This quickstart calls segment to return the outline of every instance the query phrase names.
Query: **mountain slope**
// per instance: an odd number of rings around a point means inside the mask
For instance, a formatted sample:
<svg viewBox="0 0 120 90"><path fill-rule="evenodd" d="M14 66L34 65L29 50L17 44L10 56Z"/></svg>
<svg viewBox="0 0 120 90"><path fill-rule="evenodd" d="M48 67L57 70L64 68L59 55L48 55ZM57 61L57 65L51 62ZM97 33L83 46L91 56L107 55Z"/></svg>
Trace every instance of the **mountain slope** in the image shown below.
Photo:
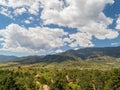
<svg viewBox="0 0 120 90"><path fill-rule="evenodd" d="M59 55L48 55L44 56L33 56L23 57L13 60L16 62L18 62L22 64L30 64L42 62L50 62L48 63L53 62L60 62L68 60L75 60L75 58L74 57Z"/></svg>
<svg viewBox="0 0 120 90"><path fill-rule="evenodd" d="M100 57L107 56L114 58L120 58L120 46L118 47L112 47L96 48L87 48L76 50L69 50L65 52L58 54L52 55L40 56L36 56L20 57L18 58L14 56L6 56L0 55L0 62L9 61L13 61L18 62L24 64L28 63L28 64L40 62L60 62L68 60L74 60L72 61L79 60L84 60L94 58L96 59Z"/></svg>
<svg viewBox="0 0 120 90"><path fill-rule="evenodd" d="M70 50L63 53L61 54L67 56L71 56L71 55L78 58L85 59L90 58L94 58L104 56L108 56L116 58L120 58L120 46L118 47L111 47L97 48L87 48L76 50Z"/></svg>
<svg viewBox="0 0 120 90"><path fill-rule="evenodd" d="M16 56L10 56L0 55L0 62L11 61L17 58Z"/></svg>
<svg viewBox="0 0 120 90"><path fill-rule="evenodd" d="M107 57L116 58L120 58L120 47L106 47L102 48L87 48L76 50L69 50L65 52L58 54L54 55L38 56L33 56L23 57L13 60L16 62L18 62L22 64L28 64L42 62L62 62L68 60L76 61L77 60L83 60L92 59L99 60L99 58L102 59L102 57Z"/></svg>

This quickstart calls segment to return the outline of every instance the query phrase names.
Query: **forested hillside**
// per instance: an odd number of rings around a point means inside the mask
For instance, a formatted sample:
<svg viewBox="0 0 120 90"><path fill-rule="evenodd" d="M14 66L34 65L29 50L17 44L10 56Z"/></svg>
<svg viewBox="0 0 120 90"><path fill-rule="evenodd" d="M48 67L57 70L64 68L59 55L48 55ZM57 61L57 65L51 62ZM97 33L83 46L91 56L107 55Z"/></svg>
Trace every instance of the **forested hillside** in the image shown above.
<svg viewBox="0 0 120 90"><path fill-rule="evenodd" d="M120 69L114 69L105 71L99 70L86 70L70 69L72 70L63 69L57 70L59 69L49 69L31 68L20 68L20 67L17 69L12 69L0 70L0 90L120 90Z"/></svg>
<svg viewBox="0 0 120 90"><path fill-rule="evenodd" d="M120 90L120 47L110 47L106 48L88 48L76 50L69 50L65 52L53 55L39 56L35 56L21 57L13 60L9 62L6 62L0 63L0 90Z"/></svg>
<svg viewBox="0 0 120 90"><path fill-rule="evenodd" d="M112 58L110 59L119 59L120 57L120 46L118 47L110 47L96 48L98 47L94 48L86 48L75 50L69 50L62 53L54 54L54 55L38 56L34 56L22 57L14 59L13 60L13 61L23 64L32 64L42 62L63 62L69 60L74 61L78 60L82 60L85 61L89 59L90 60L98 60L98 61L103 59L103 60L108 57L111 57L108 59Z"/></svg>

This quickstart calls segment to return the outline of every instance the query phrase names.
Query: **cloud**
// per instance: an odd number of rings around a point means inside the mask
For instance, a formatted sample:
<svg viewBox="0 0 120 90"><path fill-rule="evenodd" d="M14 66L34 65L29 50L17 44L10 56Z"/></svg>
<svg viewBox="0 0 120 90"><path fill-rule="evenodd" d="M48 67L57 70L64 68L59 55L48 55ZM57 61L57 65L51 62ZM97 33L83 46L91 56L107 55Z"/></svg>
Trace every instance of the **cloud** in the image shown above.
<svg viewBox="0 0 120 90"><path fill-rule="evenodd" d="M76 47L80 46L85 47L91 47L95 45L91 42L92 38L92 35L88 33L82 33L80 32L75 34L70 35L70 39L72 40L72 43L68 46L72 47Z"/></svg>
<svg viewBox="0 0 120 90"><path fill-rule="evenodd" d="M12 8L13 10L13 15L16 15L14 16L19 15L20 15L26 12L31 14L38 15L39 13L39 8L41 7L40 4L40 0L0 0L0 4L2 8L2 6L5 7Z"/></svg>
<svg viewBox="0 0 120 90"><path fill-rule="evenodd" d="M34 18L33 17L29 17L29 20L34 21Z"/></svg>
<svg viewBox="0 0 120 90"><path fill-rule="evenodd" d="M113 39L118 37L119 33L117 31L110 29L108 29L106 25L101 23L99 23L91 22L90 24L85 26L81 27L81 30L79 31L84 32L90 33L90 34L98 39L102 40L107 39Z"/></svg>
<svg viewBox="0 0 120 90"><path fill-rule="evenodd" d="M113 46L119 46L120 44L120 42L115 42L110 44Z"/></svg>
<svg viewBox="0 0 120 90"><path fill-rule="evenodd" d="M44 24L47 25L52 24L56 24L60 26L66 26L70 28L77 28L78 32L78 36L79 34L79 32L88 33L95 37L95 38L100 39L113 39L117 37L119 33L118 32L108 28L108 27L112 22L113 20L110 18L105 16L105 14L103 12L104 9L107 4L113 4L114 2L114 0L71 0L64 0L67 2L63 2L61 1L55 0L53 4L53 1L43 1L43 4L44 8L42 12L42 14L40 18L43 19ZM79 40L78 42L80 43ZM77 38L76 40L78 40ZM77 36L77 33L76 34ZM91 38L90 39L91 41Z"/></svg>
<svg viewBox="0 0 120 90"><path fill-rule="evenodd" d="M104 12L102 12L106 4L111 3L113 3L113 0L83 0L85 1L81 0L65 0L66 2L66 4L59 0L54 0L54 2L53 4L53 0L49 0L49 1L44 0L42 3L43 3L44 9L42 13L41 18L44 20L44 24L56 24L62 26L66 26L74 28L79 28L90 23L92 22L90 21L97 22L108 24L111 23L111 19L106 17L103 13ZM67 7L66 5L67 3Z"/></svg>
<svg viewBox="0 0 120 90"><path fill-rule="evenodd" d="M32 0L34 1L28 0L18 0L20 1L16 0L0 0L0 4L4 6L15 8L20 7L29 6L33 4L33 1L37 2L36 1L38 0Z"/></svg>
<svg viewBox="0 0 120 90"><path fill-rule="evenodd" d="M116 29L120 30L120 16L119 16L116 22Z"/></svg>
<svg viewBox="0 0 120 90"><path fill-rule="evenodd" d="M30 20L25 20L24 23L29 24L31 23Z"/></svg>
<svg viewBox="0 0 120 90"><path fill-rule="evenodd" d="M110 29L108 25L112 24L113 20L112 18L106 16L103 11L106 5L109 4L113 4L115 0L0 0L0 6L1 4L0 13L14 19L18 19L17 17L21 16L22 15L28 16L28 18L21 20L23 24L30 24L32 21L33 26L40 24L43 27L37 26L32 28L28 25L27 29L24 27L20 27L23 25L12 24L11 23L8 27L7 25L5 30L0 30L0 34L3 38L1 39L5 42L2 45L4 50L27 52L41 52L50 50L66 46L68 46L72 48L85 47L90 47L94 46L93 37L100 40L111 39L117 38L119 34L120 33L116 30ZM54 25L52 24L64 27L73 28L78 31L75 33L70 34L71 31L65 32L63 29L59 28L55 28L55 29L47 27L47 25ZM116 29L120 29L120 19L119 17L116 24ZM57 52L61 50L57 50L56 52Z"/></svg>
<svg viewBox="0 0 120 90"><path fill-rule="evenodd" d="M63 50L59 49L55 51L57 52L55 53L60 53L65 52Z"/></svg>
<svg viewBox="0 0 120 90"><path fill-rule="evenodd" d="M0 9L0 14L4 15L10 18L13 18L12 14L11 16L11 11L8 10L8 8L2 7Z"/></svg>
<svg viewBox="0 0 120 90"><path fill-rule="evenodd" d="M19 8L15 9L13 13L14 13L15 16L20 15L28 11L23 7L24 8Z"/></svg>
<svg viewBox="0 0 120 90"><path fill-rule="evenodd" d="M6 50L10 51L9 50L14 52L19 51L31 53L33 52L33 53L37 52L50 50L56 48L63 46L64 46L64 42L62 38L64 36L68 34L61 29L53 29L45 27L39 27L26 29L18 25L14 24L10 24L5 30L1 30L0 32L0 36L2 36L4 40L4 42L2 50Z"/></svg>

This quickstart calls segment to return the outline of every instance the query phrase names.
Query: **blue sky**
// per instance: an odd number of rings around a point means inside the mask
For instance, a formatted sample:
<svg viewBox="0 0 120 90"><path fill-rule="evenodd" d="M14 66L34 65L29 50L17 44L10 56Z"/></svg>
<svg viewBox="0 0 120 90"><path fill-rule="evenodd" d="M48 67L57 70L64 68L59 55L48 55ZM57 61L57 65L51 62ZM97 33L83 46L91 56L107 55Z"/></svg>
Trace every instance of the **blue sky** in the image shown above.
<svg viewBox="0 0 120 90"><path fill-rule="evenodd" d="M74 49L90 47L98 47L119 46L120 44L120 0L66 0L33 0L35 1L29 0L1 0L0 3L0 54L5 55L14 55L18 56L35 55L43 55L48 54L59 53L65 51L69 49Z"/></svg>

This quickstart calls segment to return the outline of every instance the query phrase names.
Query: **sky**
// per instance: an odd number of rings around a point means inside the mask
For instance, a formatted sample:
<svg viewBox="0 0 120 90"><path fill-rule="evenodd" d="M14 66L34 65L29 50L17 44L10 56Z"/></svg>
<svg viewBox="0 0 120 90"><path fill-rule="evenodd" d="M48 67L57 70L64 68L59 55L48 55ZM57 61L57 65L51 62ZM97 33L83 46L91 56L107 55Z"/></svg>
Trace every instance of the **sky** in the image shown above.
<svg viewBox="0 0 120 90"><path fill-rule="evenodd" d="M108 47L119 46L120 44L120 0L0 0L0 54L3 55L27 56L30 55L44 55L49 54L60 53L70 49L74 49L75 50L80 48L93 47Z"/></svg>

